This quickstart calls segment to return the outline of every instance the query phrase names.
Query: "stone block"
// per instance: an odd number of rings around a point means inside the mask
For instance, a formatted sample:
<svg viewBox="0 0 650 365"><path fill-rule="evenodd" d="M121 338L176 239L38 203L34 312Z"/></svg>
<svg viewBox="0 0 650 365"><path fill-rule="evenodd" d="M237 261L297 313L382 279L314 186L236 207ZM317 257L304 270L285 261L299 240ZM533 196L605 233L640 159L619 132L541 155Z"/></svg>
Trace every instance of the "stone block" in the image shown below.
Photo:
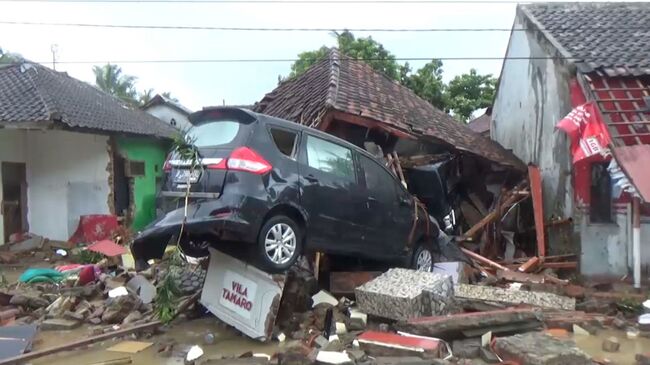
<svg viewBox="0 0 650 365"><path fill-rule="evenodd" d="M643 353L637 354L636 353L635 358L637 365L650 365L650 352L648 353Z"/></svg>
<svg viewBox="0 0 650 365"><path fill-rule="evenodd" d="M450 276L404 269L394 268L369 282L355 289L357 303L363 312L377 316L397 320L406 320L410 318L443 314L449 311L453 298L453 284Z"/></svg>
<svg viewBox="0 0 650 365"><path fill-rule="evenodd" d="M602 350L606 352L618 352L620 348L620 344L619 340L615 337L612 336L605 339L602 344Z"/></svg>
<svg viewBox="0 0 650 365"><path fill-rule="evenodd" d="M525 291L521 290L512 290L495 287L491 287L475 285L459 284L454 287L454 294L457 299L465 301L494 302L510 305L526 304L539 307L546 308L569 310L575 310L575 299L549 293Z"/></svg>
<svg viewBox="0 0 650 365"><path fill-rule="evenodd" d="M475 358L480 356L481 342L481 338L467 338L469 339L458 340L452 341L452 351L454 355L459 358Z"/></svg>
<svg viewBox="0 0 650 365"><path fill-rule="evenodd" d="M530 332L532 333L520 334L508 337L500 337L495 340L494 348L496 352L503 360L507 360L522 364L533 365L550 365L561 364L584 365L591 365L592 361L588 355L578 348L575 343L571 340L560 339L541 332Z"/></svg>
<svg viewBox="0 0 650 365"><path fill-rule="evenodd" d="M52 330L58 331L61 330L71 330L80 326L81 322L76 320L57 318L53 318L55 319L50 319L43 321L40 327L43 331Z"/></svg>

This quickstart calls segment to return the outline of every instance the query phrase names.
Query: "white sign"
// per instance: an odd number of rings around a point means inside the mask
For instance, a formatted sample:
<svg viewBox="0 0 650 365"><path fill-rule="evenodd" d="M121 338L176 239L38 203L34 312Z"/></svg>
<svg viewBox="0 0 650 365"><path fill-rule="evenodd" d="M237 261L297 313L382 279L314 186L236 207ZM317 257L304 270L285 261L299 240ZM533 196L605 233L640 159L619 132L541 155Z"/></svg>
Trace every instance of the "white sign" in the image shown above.
<svg viewBox="0 0 650 365"><path fill-rule="evenodd" d="M220 304L246 319L250 319L257 288L257 284L254 282L232 271L226 271L220 296Z"/></svg>

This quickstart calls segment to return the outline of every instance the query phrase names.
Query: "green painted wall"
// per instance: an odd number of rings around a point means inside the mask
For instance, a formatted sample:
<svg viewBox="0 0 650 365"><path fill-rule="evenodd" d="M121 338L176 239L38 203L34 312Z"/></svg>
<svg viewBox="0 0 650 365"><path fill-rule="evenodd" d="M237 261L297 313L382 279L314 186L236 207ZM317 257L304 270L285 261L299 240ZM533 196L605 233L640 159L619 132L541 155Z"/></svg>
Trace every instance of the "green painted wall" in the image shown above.
<svg viewBox="0 0 650 365"><path fill-rule="evenodd" d="M133 190L132 203L134 207L132 229L139 230L155 219L156 215L156 209L157 179L161 179L163 175L163 166L170 143L155 139L149 138L127 137L117 137L116 142L118 151L123 158L133 161L141 161L145 163L145 172L144 176L133 177Z"/></svg>

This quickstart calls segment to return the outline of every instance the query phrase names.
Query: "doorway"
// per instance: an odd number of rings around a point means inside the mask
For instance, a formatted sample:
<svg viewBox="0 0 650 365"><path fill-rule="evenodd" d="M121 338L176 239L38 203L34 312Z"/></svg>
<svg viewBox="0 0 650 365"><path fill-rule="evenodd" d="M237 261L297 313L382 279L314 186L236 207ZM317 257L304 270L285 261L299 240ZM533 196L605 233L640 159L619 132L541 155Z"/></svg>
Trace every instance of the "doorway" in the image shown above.
<svg viewBox="0 0 650 365"><path fill-rule="evenodd" d="M29 231L27 219L27 192L26 169L25 163L2 162L1 168L2 176L2 200L0 203L3 215L4 239L7 243L11 234Z"/></svg>

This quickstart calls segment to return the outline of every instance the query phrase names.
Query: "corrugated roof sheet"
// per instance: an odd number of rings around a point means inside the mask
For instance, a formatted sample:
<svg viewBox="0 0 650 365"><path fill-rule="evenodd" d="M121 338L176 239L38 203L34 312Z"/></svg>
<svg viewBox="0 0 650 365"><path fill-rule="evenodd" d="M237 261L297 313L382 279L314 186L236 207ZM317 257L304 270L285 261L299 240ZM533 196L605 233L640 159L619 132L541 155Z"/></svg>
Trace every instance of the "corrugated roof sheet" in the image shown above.
<svg viewBox="0 0 650 365"><path fill-rule="evenodd" d="M635 145L631 146L623 146L614 148L613 152L616 160L626 175L631 181L645 202L650 202L650 171L648 163L648 159L650 156L650 145Z"/></svg>
<svg viewBox="0 0 650 365"><path fill-rule="evenodd" d="M132 109L126 103L86 83L69 76L65 73L57 72L38 64L28 63L21 63L0 68L0 123L17 125L26 124L48 124L55 120L73 128L85 128L97 131L118 132L160 137L171 137L177 132L174 128L141 110Z"/></svg>
<svg viewBox="0 0 650 365"><path fill-rule="evenodd" d="M609 76L635 75L650 74L650 2L620 3L580 3L536 3L519 5L519 9L530 18L566 57L577 58L571 62L576 63L582 72L600 72Z"/></svg>
<svg viewBox="0 0 650 365"><path fill-rule="evenodd" d="M325 111L332 109L353 115L366 117L413 135L434 138L439 142L446 143L458 149L472 153L498 163L518 168L525 168L524 164L510 152L497 143L474 132L468 127L419 97L414 92L375 70L367 64L339 54L338 49L331 49L329 57L320 61L298 77L285 81L256 104L254 111L312 126L323 116Z"/></svg>

